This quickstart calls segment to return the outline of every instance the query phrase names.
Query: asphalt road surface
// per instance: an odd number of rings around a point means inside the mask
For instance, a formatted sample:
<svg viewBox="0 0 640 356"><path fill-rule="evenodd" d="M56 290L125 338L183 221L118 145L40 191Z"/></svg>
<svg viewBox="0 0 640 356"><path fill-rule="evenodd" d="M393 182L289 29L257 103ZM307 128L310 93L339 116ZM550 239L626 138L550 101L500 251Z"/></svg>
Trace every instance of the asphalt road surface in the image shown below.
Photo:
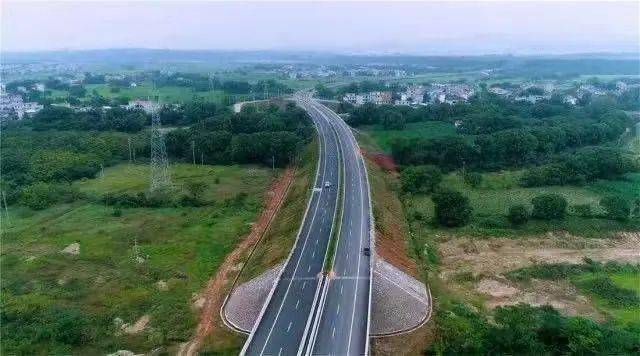
<svg viewBox="0 0 640 356"><path fill-rule="evenodd" d="M320 156L314 188L294 247L279 279L259 317L255 327L243 348L242 354L253 355L294 355L298 353L306 340L323 281L322 272L337 206L340 170L339 145L335 131L327 120L319 111L312 108L310 103L306 102L300 104L307 109L316 126L320 143ZM325 187L325 182L330 182L331 187Z"/></svg>
<svg viewBox="0 0 640 356"><path fill-rule="evenodd" d="M371 257L363 253L364 248L370 248L371 228L369 191L368 182L363 158L351 130L337 114L317 102L313 104L334 127L337 133L340 144L343 149L344 177L344 201L340 231L332 273L329 275L326 296L320 310L320 315L316 322L316 329L311 334L310 343L314 346L308 351L315 355L365 355L368 351L368 323L370 299L370 277Z"/></svg>

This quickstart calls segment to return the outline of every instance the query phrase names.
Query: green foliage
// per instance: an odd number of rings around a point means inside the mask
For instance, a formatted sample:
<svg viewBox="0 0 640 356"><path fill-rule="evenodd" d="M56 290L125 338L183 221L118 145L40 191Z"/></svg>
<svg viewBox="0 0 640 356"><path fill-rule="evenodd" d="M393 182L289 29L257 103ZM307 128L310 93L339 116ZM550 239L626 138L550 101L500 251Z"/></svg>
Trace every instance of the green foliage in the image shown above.
<svg viewBox="0 0 640 356"><path fill-rule="evenodd" d="M57 203L69 203L74 201L80 197L81 195L77 189L70 185L66 184L53 184L41 182L37 182L26 187L22 190L20 200L21 203L35 210L41 210Z"/></svg>
<svg viewBox="0 0 640 356"><path fill-rule="evenodd" d="M635 291L617 286L607 275L599 275L594 278L579 282L578 285L582 288L605 300L614 307L635 307L640 306L640 296Z"/></svg>
<svg viewBox="0 0 640 356"><path fill-rule="evenodd" d="M170 156L187 160L191 160L192 154L191 146L185 143L194 141L196 149L196 158L199 153L206 163L262 163L266 165L285 166L295 157L301 148L312 136L311 122L303 110L289 104L284 111L275 106L268 107L265 112L258 112L255 108L246 106L239 114L231 114L227 112L219 112L198 122L188 129L182 129L174 130L167 134L167 150ZM202 114L193 114L198 118Z"/></svg>
<svg viewBox="0 0 640 356"><path fill-rule="evenodd" d="M102 202L107 205L119 208L137 208L141 207L150 208L171 207L176 205L169 193L165 191L156 191L154 192L139 192L135 194L126 192L120 193L107 193L102 198Z"/></svg>
<svg viewBox="0 0 640 356"><path fill-rule="evenodd" d="M529 212L525 205L515 205L510 207L507 216L509 221L514 225L521 225L527 222L529 218Z"/></svg>
<svg viewBox="0 0 640 356"><path fill-rule="evenodd" d="M465 183L469 184L470 186L474 188L478 188L482 183L483 178L481 173L475 172L468 172L466 173L465 173L463 178L464 178Z"/></svg>
<svg viewBox="0 0 640 356"><path fill-rule="evenodd" d="M33 126L35 130L49 130L53 129L62 130L90 130L107 131L138 132L150 122L149 118L142 110L129 110L121 108L114 108L103 110L100 108L95 108L85 112L81 111L77 112L68 108L56 106L47 106L33 116Z"/></svg>
<svg viewBox="0 0 640 356"><path fill-rule="evenodd" d="M336 93L332 90L326 87L325 85L321 84L317 84L314 89L315 89L316 95L317 96L324 99L333 99L336 95Z"/></svg>
<svg viewBox="0 0 640 356"><path fill-rule="evenodd" d="M574 214L581 217L589 218L593 217L593 215L592 208L590 204L578 204L570 206L570 209L572 212Z"/></svg>
<svg viewBox="0 0 640 356"><path fill-rule="evenodd" d="M585 258L584 263L580 264L561 263L549 264L540 264L511 271L507 273L507 278L518 281L526 281L532 278L552 280L564 279L586 273L604 273L608 274L625 272L632 273L640 273L640 265L626 264L619 263L614 261L610 261L604 264Z"/></svg>
<svg viewBox="0 0 640 356"><path fill-rule="evenodd" d="M404 129L406 124L405 120L402 115L396 112L391 112L383 117L381 121L382 127L386 130L400 130Z"/></svg>
<svg viewBox="0 0 640 356"><path fill-rule="evenodd" d="M403 191L411 193L431 193L442 180L442 173L436 166L410 166L403 169L401 175L401 183Z"/></svg>
<svg viewBox="0 0 640 356"><path fill-rule="evenodd" d="M200 181L188 181L185 185L185 187L190 195L194 200L200 200L203 192L207 189L208 185L204 182Z"/></svg>
<svg viewBox="0 0 640 356"><path fill-rule="evenodd" d="M607 196L600 200L599 204L605 211L606 217L613 220L625 221L629 219L631 208L629 202L625 199L621 197L617 196Z"/></svg>
<svg viewBox="0 0 640 356"><path fill-rule="evenodd" d="M471 217L472 209L469 203L469 199L457 191L449 189L440 189L433 194L432 199L435 205L436 221L443 226L452 227L457 227L466 225L469 221Z"/></svg>
<svg viewBox="0 0 640 356"><path fill-rule="evenodd" d="M627 173L636 171L639 169L630 156L616 149L601 147L588 147L580 150L569 155L565 155L559 158L556 163L541 166L529 169L523 176L521 182L523 186L528 187L552 185L581 184L599 179L613 179Z"/></svg>
<svg viewBox="0 0 640 356"><path fill-rule="evenodd" d="M582 355L591 354L624 355L636 353L640 346L640 338L636 333L640 324L633 324L626 326L620 326L609 324L599 324L582 317L564 317L550 306L534 307L524 304L498 308L493 311L491 322L462 304L455 303L450 306L438 308L434 317L439 338L427 351L428 355L553 355L576 354Z"/></svg>
<svg viewBox="0 0 640 356"><path fill-rule="evenodd" d="M569 343L568 346L572 353L580 355L589 354L596 354L602 344L603 334L600 330L600 328L594 321L581 317L575 317L568 320L567 327L568 339Z"/></svg>
<svg viewBox="0 0 640 356"><path fill-rule="evenodd" d="M544 220L563 219L565 215L567 206L568 205L566 200L563 196L556 194L544 194L535 197L530 201L533 206L532 216L535 218Z"/></svg>

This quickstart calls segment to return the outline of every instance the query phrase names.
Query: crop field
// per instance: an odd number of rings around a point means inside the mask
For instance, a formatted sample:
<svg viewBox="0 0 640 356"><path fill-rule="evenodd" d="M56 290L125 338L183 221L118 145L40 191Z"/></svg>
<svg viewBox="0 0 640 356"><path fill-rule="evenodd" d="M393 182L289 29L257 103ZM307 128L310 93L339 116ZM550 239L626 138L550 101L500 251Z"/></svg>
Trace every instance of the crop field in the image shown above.
<svg viewBox="0 0 640 356"><path fill-rule="evenodd" d="M405 129L401 130L386 130L381 127L375 126L366 128L367 132L376 142L379 147L385 152L391 152L391 144L394 139L401 138L433 138L447 136L456 135L455 127L450 123L439 121L425 121L427 122L410 123L406 125Z"/></svg>
<svg viewBox="0 0 640 356"><path fill-rule="evenodd" d="M122 164L106 169L103 177L73 183L86 197L74 203L56 205L39 212L16 206L5 221L2 250L2 307L3 311L2 354L103 354L125 349L136 352L174 345L189 339L196 321L194 297L246 232L262 207L262 194L278 172L255 166L197 166L185 164L172 165L173 196L178 197L185 194L185 182L203 182L207 186L202 194L203 206L171 206L159 208L115 208L101 203L101 197L107 193L138 193L148 187L148 166ZM78 243L79 254L63 253L63 248Z"/></svg>

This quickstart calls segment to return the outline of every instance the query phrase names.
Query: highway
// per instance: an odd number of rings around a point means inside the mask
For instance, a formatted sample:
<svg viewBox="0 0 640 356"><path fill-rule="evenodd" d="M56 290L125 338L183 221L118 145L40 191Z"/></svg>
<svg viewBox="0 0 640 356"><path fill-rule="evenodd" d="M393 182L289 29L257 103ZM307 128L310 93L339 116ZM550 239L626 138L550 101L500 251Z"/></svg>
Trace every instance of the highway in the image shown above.
<svg viewBox="0 0 640 356"><path fill-rule="evenodd" d="M290 355L303 354L362 355L368 353L368 335L370 296L371 264L370 257L363 253L364 248L370 248L371 211L366 170L356 142L348 126L332 111L307 96L297 96L298 103L309 113L317 128L320 145L319 159L314 187L294 246L259 316L256 324L242 350L240 355ZM332 272L325 276L323 270L325 260L329 260L328 247L334 229L339 229ZM337 216L340 190L343 195L340 216ZM332 182L330 187L325 187L325 182Z"/></svg>
<svg viewBox="0 0 640 356"><path fill-rule="evenodd" d="M315 355L363 355L368 353L368 331L371 277L371 257L363 253L364 248L371 248L371 209L369 197L369 189L365 164L356 141L350 129L339 116L329 109L316 102L314 106L333 126L337 133L343 152L344 176L344 198L342 216L334 263L326 288L326 297L322 302L310 342L313 346L308 352Z"/></svg>
<svg viewBox="0 0 640 356"><path fill-rule="evenodd" d="M310 110L310 115L315 123L320 143L320 154L314 186L295 244L284 268L241 353L249 355L296 355L306 339L311 320L324 279L322 273L337 207L340 171L339 148L335 132L327 120L316 112ZM331 182L331 187L325 187L325 182Z"/></svg>

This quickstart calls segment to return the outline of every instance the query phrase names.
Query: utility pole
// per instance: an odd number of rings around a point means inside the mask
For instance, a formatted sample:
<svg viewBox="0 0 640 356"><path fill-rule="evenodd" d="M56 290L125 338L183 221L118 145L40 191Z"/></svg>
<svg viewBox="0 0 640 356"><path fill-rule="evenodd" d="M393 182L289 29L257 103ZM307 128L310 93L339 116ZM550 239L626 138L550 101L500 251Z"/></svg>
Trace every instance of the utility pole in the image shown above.
<svg viewBox="0 0 640 356"><path fill-rule="evenodd" d="M5 214L5 225L8 225L9 221L9 215L8 206L6 200L6 195L4 189L1 193L2 197L2 202L4 206ZM0 229L1 231L1 226Z"/></svg>
<svg viewBox="0 0 640 356"><path fill-rule="evenodd" d="M205 153L201 152L201 164L203 167L204 163L204 154Z"/></svg>
<svg viewBox="0 0 640 356"><path fill-rule="evenodd" d="M194 165L196 164L195 155L195 141L193 140L191 141L192 155L192 161Z"/></svg>
<svg viewBox="0 0 640 356"><path fill-rule="evenodd" d="M129 163L130 165L133 161L133 157L132 148L131 138L129 137L128 137L128 141L129 159Z"/></svg>
<svg viewBox="0 0 640 356"><path fill-rule="evenodd" d="M101 168L101 179L104 180L105 176L104 170L104 166L101 162L100 166Z"/></svg>

